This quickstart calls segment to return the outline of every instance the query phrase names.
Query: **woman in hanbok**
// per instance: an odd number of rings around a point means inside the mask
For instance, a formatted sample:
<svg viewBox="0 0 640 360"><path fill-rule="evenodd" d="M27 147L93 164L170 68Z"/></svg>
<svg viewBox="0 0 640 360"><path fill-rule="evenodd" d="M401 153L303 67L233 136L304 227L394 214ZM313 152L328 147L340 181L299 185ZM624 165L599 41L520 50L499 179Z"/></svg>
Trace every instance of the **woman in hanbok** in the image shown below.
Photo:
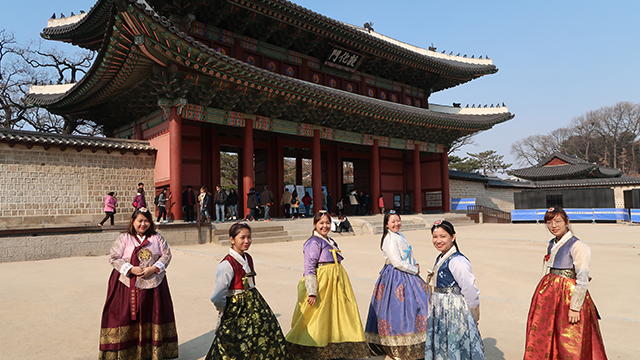
<svg viewBox="0 0 640 360"><path fill-rule="evenodd" d="M365 332L367 340L376 353L400 360L411 360L424 358L428 308L427 285L419 275L420 267L413 255L412 248L403 235L399 232L401 225L401 217L392 210L385 214L383 222L384 227L381 244L385 262L375 286L371 301Z"/></svg>
<svg viewBox="0 0 640 360"><path fill-rule="evenodd" d="M304 276L298 286L298 299L293 316L291 329L286 338L295 354L304 359L364 358L370 355L366 341L356 301L349 278L341 263L343 257L337 243L328 236L331 224L331 219L328 213L324 210L315 214L313 219L314 227L313 235L304 244Z"/></svg>
<svg viewBox="0 0 640 360"><path fill-rule="evenodd" d="M220 314L219 323L212 346L206 356L206 360L222 359L283 360L292 359L287 349L283 333L277 320L271 309L255 286L255 274L253 259L247 252L252 242L250 227L245 223L239 222L230 227L229 236L231 247L228 253L217 267L216 280L214 293L211 299Z"/></svg>
<svg viewBox="0 0 640 360"><path fill-rule="evenodd" d="M561 207L552 207L545 213L544 220L550 233L555 237L549 242L544 260L543 276L534 292L527 321L525 360L550 359L592 359L596 360L607 359L598 322L599 317L593 301L587 289L589 282L590 249L587 245L574 236L570 229L570 223L566 213Z"/></svg>
<svg viewBox="0 0 640 360"><path fill-rule="evenodd" d="M485 360L482 340L477 324L480 316L479 309L479 292L475 285L475 278L472 272L470 262L459 250L453 225L445 220L437 220L431 228L433 246L442 253L437 257L433 272L430 276L429 285L431 292L430 304L428 317L425 356L425 360Z"/></svg>
<svg viewBox="0 0 640 360"><path fill-rule="evenodd" d="M144 206L134 211L126 232L120 235L110 249L109 262L114 267L108 284L107 297L102 316L99 359L122 359L155 360L178 358L178 342L172 301L165 273L171 259L171 252L166 240L155 231L152 215Z"/></svg>

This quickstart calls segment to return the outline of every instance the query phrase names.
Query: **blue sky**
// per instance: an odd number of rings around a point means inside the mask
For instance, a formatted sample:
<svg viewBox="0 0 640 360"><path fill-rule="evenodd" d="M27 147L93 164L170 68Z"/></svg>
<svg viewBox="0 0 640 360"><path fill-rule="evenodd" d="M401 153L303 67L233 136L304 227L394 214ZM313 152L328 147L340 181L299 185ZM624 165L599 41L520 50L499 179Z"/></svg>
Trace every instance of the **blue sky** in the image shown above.
<svg viewBox="0 0 640 360"><path fill-rule="evenodd" d="M640 102L640 28L637 23L640 12L640 1L545 0L529 1L504 0L500 1L447 1L417 0L392 2L379 0L296 0L299 5L334 19L361 26L366 22L373 22L375 31L402 41L425 48L433 43L437 50L478 56L487 54L499 69L498 73L481 78L455 88L432 94L429 102L448 105L454 102L473 104L505 103L517 117L476 136L477 146L468 146L462 150L474 153L493 149L504 155L507 162L515 162L509 151L513 142L530 135L544 133L568 124L573 117L621 101ZM69 0L61 1L26 0L5 2L0 13L0 27L13 32L20 41L36 40L52 13L71 15L71 11L88 10L95 4L90 0ZM62 49L75 50L60 44L53 44Z"/></svg>

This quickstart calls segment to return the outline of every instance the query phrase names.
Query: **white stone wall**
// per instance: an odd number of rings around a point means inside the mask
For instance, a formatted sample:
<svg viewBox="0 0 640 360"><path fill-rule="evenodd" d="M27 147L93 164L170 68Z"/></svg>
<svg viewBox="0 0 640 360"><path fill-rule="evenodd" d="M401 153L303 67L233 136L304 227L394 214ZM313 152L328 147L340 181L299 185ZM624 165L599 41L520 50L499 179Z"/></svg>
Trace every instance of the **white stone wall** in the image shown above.
<svg viewBox="0 0 640 360"><path fill-rule="evenodd" d="M522 189L502 188L491 188L485 187L485 184L480 182L466 181L450 179L449 183L450 187L450 198L476 198L476 205L485 206L491 208L509 212L514 209L514 193L522 191Z"/></svg>
<svg viewBox="0 0 640 360"><path fill-rule="evenodd" d="M618 187L613 187L614 193L615 203L615 207L618 208L624 208L624 191L627 190L635 189L640 188L639 186L616 186Z"/></svg>
<svg viewBox="0 0 640 360"><path fill-rule="evenodd" d="M155 156L144 152L136 155L131 152L122 154L118 151L107 153L104 149L94 152L90 149L85 149L79 152L74 148L68 148L64 151L54 146L47 150L40 146L33 146L30 150L25 144L16 144L13 148L5 143L0 143L0 229L35 227L95 225L104 217L104 197L109 191L114 191L118 200L116 221L127 221L133 209L131 204L139 182L144 182L148 206L153 210Z"/></svg>

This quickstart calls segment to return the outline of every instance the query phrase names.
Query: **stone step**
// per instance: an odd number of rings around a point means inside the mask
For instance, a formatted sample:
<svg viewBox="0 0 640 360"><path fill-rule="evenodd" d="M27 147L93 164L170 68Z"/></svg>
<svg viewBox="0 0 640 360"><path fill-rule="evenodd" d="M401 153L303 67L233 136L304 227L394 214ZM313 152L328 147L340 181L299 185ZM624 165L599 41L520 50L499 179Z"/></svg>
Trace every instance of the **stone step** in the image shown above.
<svg viewBox="0 0 640 360"><path fill-rule="evenodd" d="M273 227L251 227L252 237L257 236L271 236L264 234L286 232L282 226L275 226ZM230 230L226 229L216 229L212 231L214 236L228 236Z"/></svg>

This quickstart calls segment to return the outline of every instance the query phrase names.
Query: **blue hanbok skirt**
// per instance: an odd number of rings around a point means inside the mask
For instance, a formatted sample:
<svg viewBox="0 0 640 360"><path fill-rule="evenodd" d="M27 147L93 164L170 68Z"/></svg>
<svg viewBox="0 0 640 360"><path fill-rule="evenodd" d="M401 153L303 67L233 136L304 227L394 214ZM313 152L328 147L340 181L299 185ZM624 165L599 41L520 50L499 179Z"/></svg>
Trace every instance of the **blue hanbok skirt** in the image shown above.
<svg viewBox="0 0 640 360"><path fill-rule="evenodd" d="M383 354L395 359L410 360L423 358L424 354L427 327L428 301L427 286L424 280L419 276L414 275L395 269L392 265L388 264L383 267L377 280L371 301L365 329L365 336L372 349L378 354Z"/></svg>
<svg viewBox="0 0 640 360"><path fill-rule="evenodd" d="M425 360L484 360L485 358L482 340L475 320L469 307L463 297L458 286L447 288L435 288L431 296L427 328Z"/></svg>

